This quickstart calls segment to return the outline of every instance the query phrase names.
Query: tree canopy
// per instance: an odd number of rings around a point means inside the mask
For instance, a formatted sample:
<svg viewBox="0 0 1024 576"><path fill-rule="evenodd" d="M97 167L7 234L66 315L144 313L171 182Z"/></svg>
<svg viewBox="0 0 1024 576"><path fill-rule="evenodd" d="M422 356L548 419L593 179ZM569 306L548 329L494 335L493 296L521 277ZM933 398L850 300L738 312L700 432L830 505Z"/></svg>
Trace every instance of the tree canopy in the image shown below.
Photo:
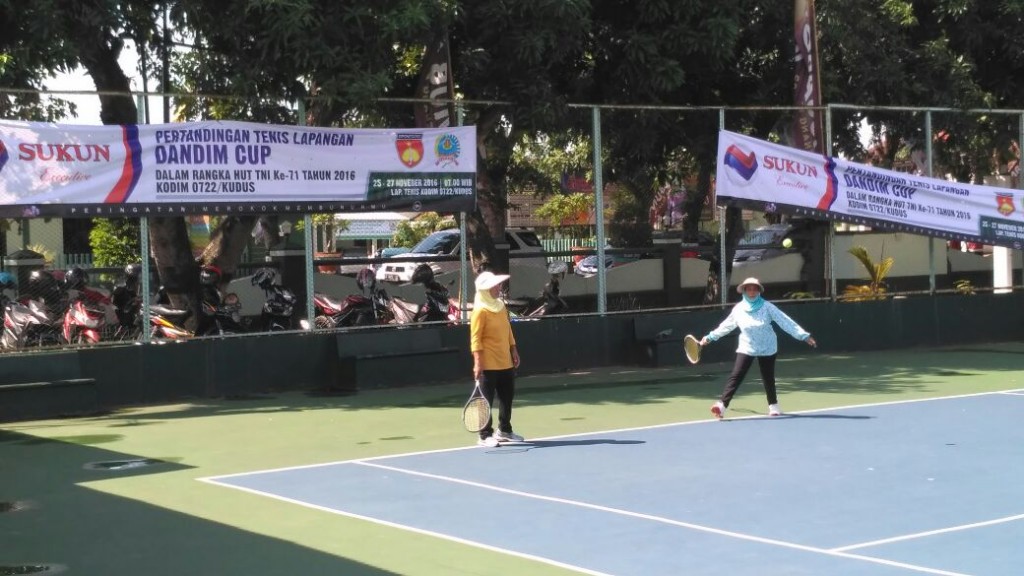
<svg viewBox="0 0 1024 576"><path fill-rule="evenodd" d="M522 149L541 143L585 151L592 120L590 111L570 104L619 105L602 111L602 152L608 182L615 181L635 201L620 203L611 231L640 243L650 236L646 210L660 184L692 177L698 184L689 201L702 204L711 187L719 118L713 109L685 112L642 109L648 105L772 107L793 104L793 4L777 0L566 0L559 2L506 2L502 0L295 0L287 3L258 0L128 0L40 0L29 3L0 0L0 88L44 89L51 74L82 66L105 95L100 96L104 123L133 123L137 117L127 78L139 72L121 70L117 57L130 43L160 91L193 95L173 99L178 119L216 118L329 126L405 126L413 124L412 96L425 46L440 32L447 33L456 91L465 102L465 123L478 126L480 212L469 216L475 256L486 256L489 237L501 236L508 189L529 180L555 195L560 174L586 172L586 160L572 153L530 169ZM855 103L865 108L835 113L832 128L837 150L851 157L867 157L860 141L861 122L868 122L876 137L920 145L924 136L921 114L874 110L872 106L991 108L1014 106L1024 80L1024 41L1019 33L1024 12L1019 3L949 0L822 0L817 3L821 82L825 102ZM976 180L993 170L992 152L1010 150L1018 118L992 115L942 115L935 125L949 136L937 146L959 179ZM22 92L0 93L0 115L12 118L56 120L74 113L73 106ZM184 224L173 218L153 222L154 253L163 273L188 262ZM781 136L790 113L754 109L730 116L729 127L771 139ZM240 238L247 226L232 227Z"/></svg>

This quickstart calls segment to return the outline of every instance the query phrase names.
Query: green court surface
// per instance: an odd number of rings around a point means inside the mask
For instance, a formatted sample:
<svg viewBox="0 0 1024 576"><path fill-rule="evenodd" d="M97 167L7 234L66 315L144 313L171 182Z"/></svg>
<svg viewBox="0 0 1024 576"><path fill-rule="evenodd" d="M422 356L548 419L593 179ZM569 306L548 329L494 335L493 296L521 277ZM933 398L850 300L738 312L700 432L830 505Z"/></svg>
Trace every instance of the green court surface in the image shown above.
<svg viewBox="0 0 1024 576"><path fill-rule="evenodd" d="M464 382L335 396L286 393L125 409L97 417L0 424L0 574L33 573L17 567L50 565L48 572L97 576L270 575L567 575L579 572L517 556L201 482L205 477L467 446L476 438L462 429L458 416L472 385L468 377ZM1024 344L1005 343L980 346L838 354L815 352L781 357L777 368L781 407L789 412L1024 388ZM516 431L532 439L709 419L709 410L731 366L722 363L672 368L619 367L520 378L514 423ZM766 408L756 365L730 408L731 418L762 414Z"/></svg>

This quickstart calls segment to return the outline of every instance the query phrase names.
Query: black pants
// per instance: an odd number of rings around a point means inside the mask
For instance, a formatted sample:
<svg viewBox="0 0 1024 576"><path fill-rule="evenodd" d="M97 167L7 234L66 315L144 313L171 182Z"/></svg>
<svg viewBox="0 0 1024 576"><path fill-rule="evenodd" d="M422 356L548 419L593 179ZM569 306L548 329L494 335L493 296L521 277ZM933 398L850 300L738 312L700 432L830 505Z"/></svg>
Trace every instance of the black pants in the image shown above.
<svg viewBox="0 0 1024 576"><path fill-rule="evenodd" d="M751 366L755 357L743 354L737 353L733 369L726 382L725 388L720 398L721 402L728 407ZM776 355L769 356L758 356L757 359L763 382L766 396L769 405L778 403L776 390L775 369Z"/></svg>
<svg viewBox="0 0 1024 576"><path fill-rule="evenodd" d="M515 392L515 368L503 370L484 370L481 380L481 390L485 397L491 405L495 406L495 397L497 397L498 419L498 429L508 434L513 431L511 423L512 408ZM489 419L486 426L479 433L481 438L486 438L492 435L494 431L492 419Z"/></svg>

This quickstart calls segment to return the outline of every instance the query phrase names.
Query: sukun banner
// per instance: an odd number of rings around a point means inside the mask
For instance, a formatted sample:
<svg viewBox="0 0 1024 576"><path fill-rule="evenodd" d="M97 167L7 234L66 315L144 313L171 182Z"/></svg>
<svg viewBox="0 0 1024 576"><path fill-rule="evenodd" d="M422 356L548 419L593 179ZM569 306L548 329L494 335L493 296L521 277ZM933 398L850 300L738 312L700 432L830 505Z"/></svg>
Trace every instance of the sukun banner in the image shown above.
<svg viewBox="0 0 1024 576"><path fill-rule="evenodd" d="M346 129L269 125L230 121L151 125L82 126L0 121L0 217L129 217L197 214L322 213L353 211L471 211L475 206L476 176L475 127L459 127L403 129Z"/></svg>
<svg viewBox="0 0 1024 576"><path fill-rule="evenodd" d="M1017 248L1024 246L1024 191L966 184L887 170L774 144L727 131L720 131L716 183L718 204L734 205L770 212L779 212L837 220L943 238L963 240Z"/></svg>

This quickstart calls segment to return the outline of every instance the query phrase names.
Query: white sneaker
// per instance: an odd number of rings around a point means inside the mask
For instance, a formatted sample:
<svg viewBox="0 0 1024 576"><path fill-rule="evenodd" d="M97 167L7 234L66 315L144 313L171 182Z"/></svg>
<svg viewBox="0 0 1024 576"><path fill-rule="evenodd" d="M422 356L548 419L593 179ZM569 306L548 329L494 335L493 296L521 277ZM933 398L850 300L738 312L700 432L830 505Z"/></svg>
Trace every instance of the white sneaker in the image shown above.
<svg viewBox="0 0 1024 576"><path fill-rule="evenodd" d="M718 419L722 419L726 410L725 404L721 401L717 401L712 405L711 409L711 413Z"/></svg>
<svg viewBox="0 0 1024 576"><path fill-rule="evenodd" d="M780 416L783 414L778 404L770 404L768 408L768 415L773 417L776 416Z"/></svg>
<svg viewBox="0 0 1024 576"><path fill-rule="evenodd" d="M494 432L493 438L498 442L523 442L525 438L512 432L505 433L499 430Z"/></svg>
<svg viewBox="0 0 1024 576"><path fill-rule="evenodd" d="M479 438L476 445L486 447L498 447L499 443L495 436L491 436L484 438Z"/></svg>

